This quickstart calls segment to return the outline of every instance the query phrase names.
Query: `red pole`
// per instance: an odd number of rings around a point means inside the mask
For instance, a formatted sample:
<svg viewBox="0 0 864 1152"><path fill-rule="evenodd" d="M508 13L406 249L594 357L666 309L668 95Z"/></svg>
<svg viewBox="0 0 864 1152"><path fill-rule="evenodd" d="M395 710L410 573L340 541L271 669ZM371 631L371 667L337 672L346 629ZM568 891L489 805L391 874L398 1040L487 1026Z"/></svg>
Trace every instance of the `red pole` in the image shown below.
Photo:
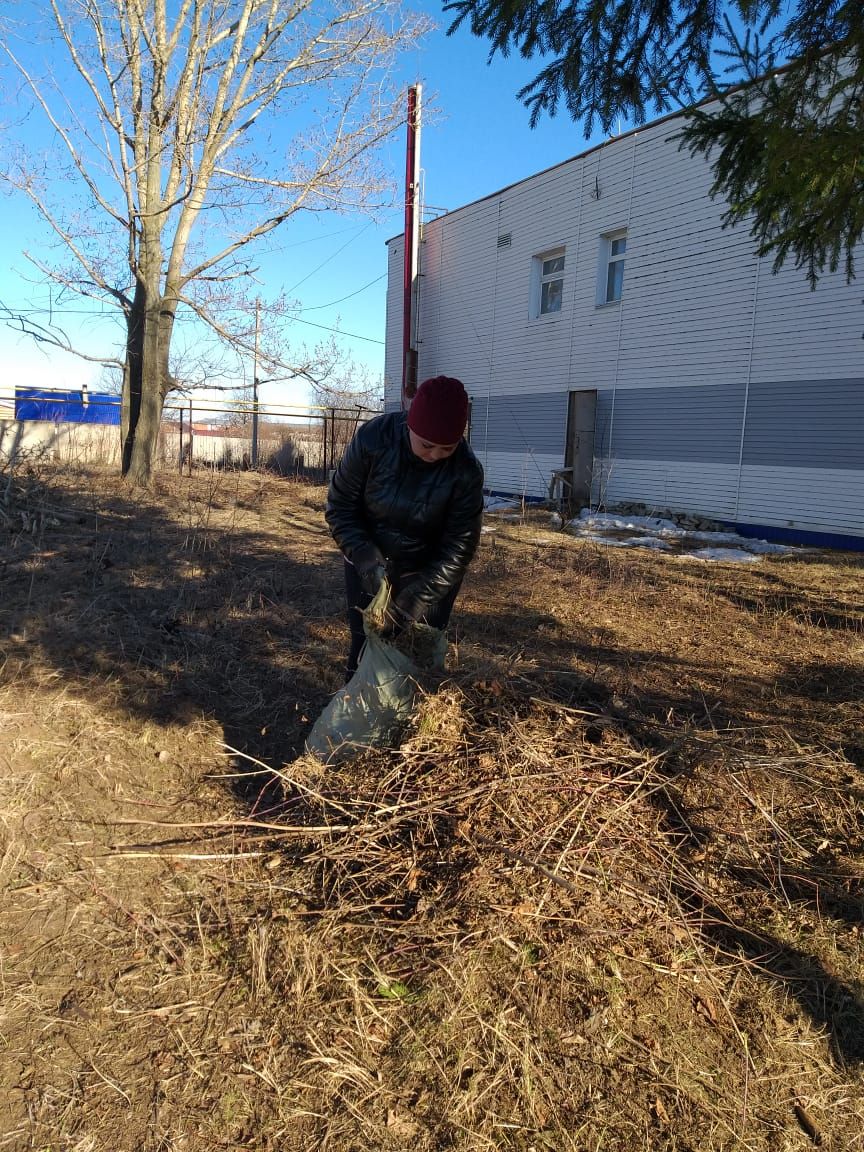
<svg viewBox="0 0 864 1152"><path fill-rule="evenodd" d="M403 330L402 407L407 407L416 390L416 351L412 345L413 296L417 254L417 203L419 196L419 151L418 146L421 85L412 85L408 91L404 223L403 296Z"/></svg>

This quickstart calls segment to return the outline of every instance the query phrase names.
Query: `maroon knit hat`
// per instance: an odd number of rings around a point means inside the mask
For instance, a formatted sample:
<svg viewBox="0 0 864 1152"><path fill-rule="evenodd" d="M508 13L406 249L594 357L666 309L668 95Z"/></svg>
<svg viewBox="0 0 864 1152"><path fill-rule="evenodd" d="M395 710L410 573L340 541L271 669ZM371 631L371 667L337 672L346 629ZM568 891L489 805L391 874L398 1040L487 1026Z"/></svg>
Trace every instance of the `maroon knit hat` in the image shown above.
<svg viewBox="0 0 864 1152"><path fill-rule="evenodd" d="M442 375L427 379L421 383L412 401L407 418L408 427L417 435L429 443L445 446L455 444L462 438L468 418L469 400L462 382L458 379Z"/></svg>

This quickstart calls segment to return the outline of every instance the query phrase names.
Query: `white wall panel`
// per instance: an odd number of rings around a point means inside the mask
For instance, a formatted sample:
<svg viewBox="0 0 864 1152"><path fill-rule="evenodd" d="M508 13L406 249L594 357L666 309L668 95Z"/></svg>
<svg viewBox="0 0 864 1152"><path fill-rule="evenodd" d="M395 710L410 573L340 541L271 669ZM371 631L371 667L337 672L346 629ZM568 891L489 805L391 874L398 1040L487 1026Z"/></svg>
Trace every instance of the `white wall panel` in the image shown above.
<svg viewBox="0 0 864 1152"><path fill-rule="evenodd" d="M847 284L842 273L829 274L820 279L815 291L811 291L802 273L790 267L773 276L766 261L760 270L752 365L752 379L759 381L782 379L841 378L864 375L864 348L861 338L864 327L864 308L860 281ZM860 245L858 265L864 264L864 245Z"/></svg>
<svg viewBox="0 0 864 1152"><path fill-rule="evenodd" d="M740 496L737 519L742 522L808 531L819 531L864 537L864 471L799 468L772 468L746 465L742 470Z"/></svg>
<svg viewBox="0 0 864 1152"><path fill-rule="evenodd" d="M734 521L737 492L737 465L711 465L698 462L619 459L614 458L595 462L595 473L591 499L595 504L611 506L623 502L640 502L656 509L691 511L703 516Z"/></svg>
<svg viewBox="0 0 864 1152"><path fill-rule="evenodd" d="M478 453L478 457L484 468L486 488L493 491L509 493L530 498L546 498L553 471L562 467L558 455L524 452L507 452L491 451Z"/></svg>

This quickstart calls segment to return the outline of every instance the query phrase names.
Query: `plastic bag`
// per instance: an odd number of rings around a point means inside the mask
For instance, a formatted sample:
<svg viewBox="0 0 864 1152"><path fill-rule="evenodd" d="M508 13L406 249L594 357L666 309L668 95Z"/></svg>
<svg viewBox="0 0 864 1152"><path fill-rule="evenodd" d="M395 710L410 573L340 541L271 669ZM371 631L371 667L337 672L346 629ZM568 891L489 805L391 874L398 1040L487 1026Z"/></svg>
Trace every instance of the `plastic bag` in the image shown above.
<svg viewBox="0 0 864 1152"><path fill-rule="evenodd" d="M389 746L396 740L413 712L418 692L430 675L443 670L447 646L446 633L425 624L412 624L392 640L381 637L390 601L390 587L385 581L363 615L366 640L356 672L350 681L335 694L315 723L306 741L307 751L324 763L334 763L364 749Z"/></svg>

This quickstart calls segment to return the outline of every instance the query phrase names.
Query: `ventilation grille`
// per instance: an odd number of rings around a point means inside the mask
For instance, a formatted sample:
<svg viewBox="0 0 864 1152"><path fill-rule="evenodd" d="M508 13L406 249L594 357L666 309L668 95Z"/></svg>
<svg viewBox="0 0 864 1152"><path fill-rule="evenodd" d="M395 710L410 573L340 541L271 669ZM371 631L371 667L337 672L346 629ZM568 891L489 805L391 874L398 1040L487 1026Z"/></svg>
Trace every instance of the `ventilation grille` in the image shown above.
<svg viewBox="0 0 864 1152"><path fill-rule="evenodd" d="M509 248L512 243L512 233L507 233L498 236L497 241L497 249Z"/></svg>

